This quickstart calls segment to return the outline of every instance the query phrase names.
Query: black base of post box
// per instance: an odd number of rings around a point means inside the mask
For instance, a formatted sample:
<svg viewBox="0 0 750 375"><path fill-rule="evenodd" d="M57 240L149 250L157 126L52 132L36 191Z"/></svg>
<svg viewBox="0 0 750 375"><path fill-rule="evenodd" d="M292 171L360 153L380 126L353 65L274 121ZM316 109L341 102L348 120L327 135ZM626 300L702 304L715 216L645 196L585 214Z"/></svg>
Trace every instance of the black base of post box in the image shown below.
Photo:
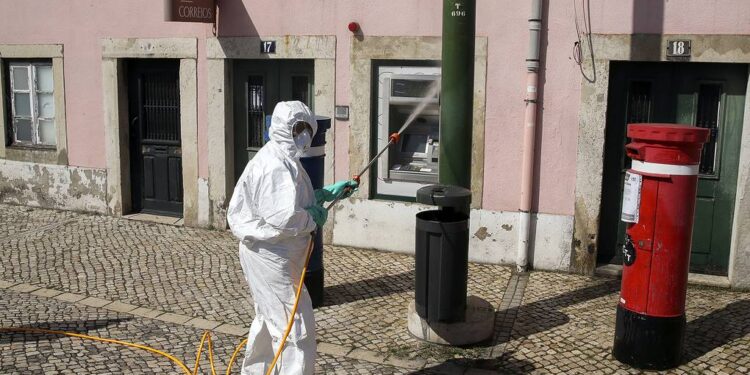
<svg viewBox="0 0 750 375"><path fill-rule="evenodd" d="M304 283L310 295L312 302L313 309L322 306L324 301L324 269L318 269L320 270L308 271L307 270Z"/></svg>
<svg viewBox="0 0 750 375"><path fill-rule="evenodd" d="M617 305L615 339L612 355L619 361L639 369L658 370L672 369L680 365L686 321L685 315L674 317L657 317L640 314Z"/></svg>

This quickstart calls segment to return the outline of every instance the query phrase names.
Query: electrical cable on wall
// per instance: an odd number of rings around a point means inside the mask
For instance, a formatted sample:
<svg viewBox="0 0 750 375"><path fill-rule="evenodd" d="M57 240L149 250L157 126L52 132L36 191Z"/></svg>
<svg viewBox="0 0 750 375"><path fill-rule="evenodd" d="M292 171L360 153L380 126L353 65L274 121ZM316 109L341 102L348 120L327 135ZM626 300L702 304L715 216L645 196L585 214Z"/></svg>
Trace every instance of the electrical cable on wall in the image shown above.
<svg viewBox="0 0 750 375"><path fill-rule="evenodd" d="M578 65L582 75L588 82L593 83L596 81L596 68L595 64L591 31L590 3L589 0L581 0L581 4L583 19L583 34L579 23L577 0L573 0L574 16L574 20L577 36L577 40L574 44L573 51L573 58L577 65ZM589 77L584 69L583 64L584 61L582 47L582 35L588 46L588 51L590 56L592 68L591 77Z"/></svg>

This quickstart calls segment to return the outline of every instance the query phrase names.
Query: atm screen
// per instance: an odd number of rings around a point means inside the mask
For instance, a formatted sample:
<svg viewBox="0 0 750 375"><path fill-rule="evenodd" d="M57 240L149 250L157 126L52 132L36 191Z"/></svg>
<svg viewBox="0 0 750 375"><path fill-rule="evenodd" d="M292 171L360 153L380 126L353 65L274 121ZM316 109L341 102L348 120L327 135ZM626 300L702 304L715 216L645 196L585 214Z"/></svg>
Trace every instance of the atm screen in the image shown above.
<svg viewBox="0 0 750 375"><path fill-rule="evenodd" d="M401 152L412 153L425 153L427 149L428 135L424 134L405 134L403 137Z"/></svg>
<svg viewBox="0 0 750 375"><path fill-rule="evenodd" d="M392 86L391 95L394 96L404 97L421 98L425 97L436 80L398 79L392 79Z"/></svg>

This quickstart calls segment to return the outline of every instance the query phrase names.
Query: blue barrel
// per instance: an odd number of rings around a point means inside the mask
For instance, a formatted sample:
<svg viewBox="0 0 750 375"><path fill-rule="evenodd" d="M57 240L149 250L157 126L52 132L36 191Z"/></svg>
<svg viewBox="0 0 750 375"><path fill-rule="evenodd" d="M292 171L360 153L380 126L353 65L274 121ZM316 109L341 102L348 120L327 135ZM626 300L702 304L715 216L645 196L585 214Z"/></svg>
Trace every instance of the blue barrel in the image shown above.
<svg viewBox="0 0 750 375"><path fill-rule="evenodd" d="M300 159L302 165L310 178L314 189L319 189L323 187L324 179L325 143L326 132L331 126L331 119L327 117L316 116L318 128L316 133L312 140L311 147ZM324 273L323 254L322 231L320 227L315 236L313 250L309 261L305 278L305 284L312 300L313 307L318 307L323 304L324 296Z"/></svg>
<svg viewBox="0 0 750 375"><path fill-rule="evenodd" d="M269 137L270 131L271 120L272 116L270 115L266 115L265 118L265 124L263 136L264 142L264 144L270 141L270 135Z"/></svg>

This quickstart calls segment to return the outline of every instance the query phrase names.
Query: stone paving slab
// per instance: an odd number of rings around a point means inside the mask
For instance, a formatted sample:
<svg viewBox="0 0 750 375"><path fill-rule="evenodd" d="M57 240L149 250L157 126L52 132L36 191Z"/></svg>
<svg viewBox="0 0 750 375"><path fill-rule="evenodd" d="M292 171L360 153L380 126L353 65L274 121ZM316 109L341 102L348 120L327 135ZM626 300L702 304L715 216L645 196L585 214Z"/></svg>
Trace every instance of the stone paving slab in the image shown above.
<svg viewBox="0 0 750 375"><path fill-rule="evenodd" d="M10 281L4 280L0 280L0 289L6 289L18 284L18 283Z"/></svg>
<svg viewBox="0 0 750 375"><path fill-rule="evenodd" d="M58 295L62 294L62 292L57 290L45 288L41 288L39 289L34 291L30 294L41 297L54 297Z"/></svg>
<svg viewBox="0 0 750 375"><path fill-rule="evenodd" d="M112 301L94 297L88 297L78 301L78 303L89 306L94 307L102 307L108 304L112 303Z"/></svg>
<svg viewBox="0 0 750 375"><path fill-rule="evenodd" d="M77 294L71 293L63 293L54 297L54 298L64 302L76 302L86 298L85 296Z"/></svg>
<svg viewBox="0 0 750 375"><path fill-rule="evenodd" d="M194 318L186 322L186 325L189 325L200 329L207 330L211 330L221 325L221 323L200 318Z"/></svg>
<svg viewBox="0 0 750 375"><path fill-rule="evenodd" d="M40 287L33 285L22 283L13 286L9 288L11 290L20 292L27 293L40 289Z"/></svg>
<svg viewBox="0 0 750 375"><path fill-rule="evenodd" d="M354 350L353 348L324 342L318 342L317 346L319 352L330 355L343 357L345 356Z"/></svg>
<svg viewBox="0 0 750 375"><path fill-rule="evenodd" d="M155 319L169 323L182 324L192 319L192 317L171 313L164 313L155 318Z"/></svg>
<svg viewBox="0 0 750 375"><path fill-rule="evenodd" d="M117 301L114 302L108 305L104 306L105 309L117 312L121 312L123 313L130 312L138 308L138 306L128 304Z"/></svg>
<svg viewBox="0 0 750 375"><path fill-rule="evenodd" d="M249 327L243 327L235 325L229 324L223 324L213 329L213 331L235 336L246 337L249 332Z"/></svg>
<svg viewBox="0 0 750 375"><path fill-rule="evenodd" d="M139 307L129 312L131 314L147 318L155 318L165 313L162 311L152 309L143 307Z"/></svg>

